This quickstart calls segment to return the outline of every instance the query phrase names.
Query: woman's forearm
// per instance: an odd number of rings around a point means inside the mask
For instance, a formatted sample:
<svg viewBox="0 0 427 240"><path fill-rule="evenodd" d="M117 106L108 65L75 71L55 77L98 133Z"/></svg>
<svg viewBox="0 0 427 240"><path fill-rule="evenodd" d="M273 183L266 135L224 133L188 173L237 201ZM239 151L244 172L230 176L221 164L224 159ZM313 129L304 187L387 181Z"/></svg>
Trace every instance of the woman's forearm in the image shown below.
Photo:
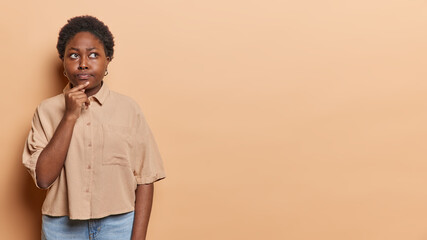
<svg viewBox="0 0 427 240"><path fill-rule="evenodd" d="M147 230L152 207L154 187L153 183L149 184L138 185L136 192L135 214L133 226L132 236L132 240L145 240L146 238Z"/></svg>
<svg viewBox="0 0 427 240"><path fill-rule="evenodd" d="M60 173L63 166L70 143L76 119L71 117L64 116L57 128L52 138L47 145L43 150L40 155L37 162L36 167L36 174L37 184L40 188L45 189L49 187L56 179Z"/></svg>

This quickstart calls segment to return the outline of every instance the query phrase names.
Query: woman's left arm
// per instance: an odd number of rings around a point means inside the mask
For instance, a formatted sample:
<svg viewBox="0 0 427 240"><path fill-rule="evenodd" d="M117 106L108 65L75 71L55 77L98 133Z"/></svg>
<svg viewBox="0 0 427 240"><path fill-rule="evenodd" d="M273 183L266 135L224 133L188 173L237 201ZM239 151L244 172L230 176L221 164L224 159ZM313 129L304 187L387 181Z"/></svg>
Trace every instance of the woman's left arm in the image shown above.
<svg viewBox="0 0 427 240"><path fill-rule="evenodd" d="M138 185L135 194L136 194L135 213L132 234L132 240L145 240L147 232L150 215L152 206L153 198L154 187L153 183L147 184Z"/></svg>

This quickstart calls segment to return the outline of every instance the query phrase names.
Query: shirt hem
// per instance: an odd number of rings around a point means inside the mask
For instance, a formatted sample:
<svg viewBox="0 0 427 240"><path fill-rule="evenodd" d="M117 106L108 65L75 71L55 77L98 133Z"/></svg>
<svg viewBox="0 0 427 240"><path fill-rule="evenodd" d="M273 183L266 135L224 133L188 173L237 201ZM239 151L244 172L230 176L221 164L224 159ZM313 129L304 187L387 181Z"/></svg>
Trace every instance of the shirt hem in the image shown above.
<svg viewBox="0 0 427 240"><path fill-rule="evenodd" d="M90 216L69 215L71 214L63 213L55 213L47 211L42 211L42 215L45 215L53 217L57 217L68 216L70 220L81 220L98 219L106 217L111 215L115 215L122 214L134 211L135 210L134 207L129 207L131 208L126 208L122 210L113 211L106 213L97 214L89 217Z"/></svg>

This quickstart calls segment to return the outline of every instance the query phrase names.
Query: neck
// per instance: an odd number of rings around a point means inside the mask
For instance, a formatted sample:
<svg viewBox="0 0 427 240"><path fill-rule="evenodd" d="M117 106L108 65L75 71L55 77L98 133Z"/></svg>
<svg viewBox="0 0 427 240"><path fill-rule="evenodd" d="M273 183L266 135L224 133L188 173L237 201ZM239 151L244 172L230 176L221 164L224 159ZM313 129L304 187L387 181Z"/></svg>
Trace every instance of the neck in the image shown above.
<svg viewBox="0 0 427 240"><path fill-rule="evenodd" d="M101 84L90 89L86 89L85 92L88 97L96 94L101 89L102 85L102 82Z"/></svg>

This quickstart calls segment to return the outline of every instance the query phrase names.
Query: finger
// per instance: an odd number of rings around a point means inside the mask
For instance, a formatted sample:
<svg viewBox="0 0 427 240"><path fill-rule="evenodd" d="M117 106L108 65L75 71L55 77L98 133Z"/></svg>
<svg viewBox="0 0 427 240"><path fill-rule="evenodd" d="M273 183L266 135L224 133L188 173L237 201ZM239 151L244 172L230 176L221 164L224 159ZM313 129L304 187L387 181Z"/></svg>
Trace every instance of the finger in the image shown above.
<svg viewBox="0 0 427 240"><path fill-rule="evenodd" d="M78 99L78 105L79 105L83 108L88 109L88 108L90 104L90 100L86 98L87 99L82 98Z"/></svg>
<svg viewBox="0 0 427 240"><path fill-rule="evenodd" d="M90 106L88 105L90 105L90 101L88 97L84 94L81 94L84 96L74 96L74 100L80 105Z"/></svg>
<svg viewBox="0 0 427 240"><path fill-rule="evenodd" d="M72 95L74 96L69 96L68 100L67 101L71 103L72 102L77 102L81 103L86 102L87 96L77 95Z"/></svg>
<svg viewBox="0 0 427 240"><path fill-rule="evenodd" d="M81 98L82 99L76 99L76 103L75 101L76 106L80 106L82 108L86 108L87 110L88 104L87 106L87 101L85 99Z"/></svg>
<svg viewBox="0 0 427 240"><path fill-rule="evenodd" d="M82 91L79 91L75 92L70 92L65 95L68 96L69 98L78 97L76 96L83 97L87 97L87 95Z"/></svg>
<svg viewBox="0 0 427 240"><path fill-rule="evenodd" d="M88 80L87 82L86 82L83 84L77 85L79 86L73 87L72 90L71 88L69 92L75 92L83 90L88 86L89 82Z"/></svg>
<svg viewBox="0 0 427 240"><path fill-rule="evenodd" d="M80 91L76 91L78 92L70 92L69 91L68 96L72 97L75 96L87 96L84 92Z"/></svg>
<svg viewBox="0 0 427 240"><path fill-rule="evenodd" d="M75 96L74 101L80 104L85 103L87 102L87 98L83 97L76 97Z"/></svg>
<svg viewBox="0 0 427 240"><path fill-rule="evenodd" d="M78 102L81 103L85 103L89 101L86 95L82 96L74 96L73 99Z"/></svg>

